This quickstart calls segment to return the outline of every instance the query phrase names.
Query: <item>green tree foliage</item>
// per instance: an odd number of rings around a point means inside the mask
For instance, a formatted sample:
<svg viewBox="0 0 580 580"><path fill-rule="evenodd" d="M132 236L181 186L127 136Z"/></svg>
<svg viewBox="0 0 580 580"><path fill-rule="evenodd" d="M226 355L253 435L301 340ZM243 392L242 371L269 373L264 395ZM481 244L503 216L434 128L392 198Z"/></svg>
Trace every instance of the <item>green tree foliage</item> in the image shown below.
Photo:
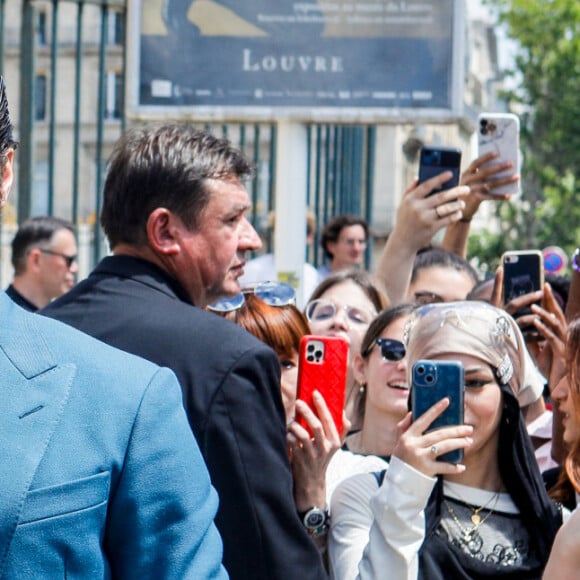
<svg viewBox="0 0 580 580"><path fill-rule="evenodd" d="M498 22L505 26L508 36L516 41L518 49L514 69L506 72L515 82L515 88L505 94L512 110L519 114L522 122L521 143L524 161L522 169L523 198L498 205L497 212L502 221L501 232L495 235L487 234L470 241L470 251L484 259L496 256L505 249L541 248L551 245L559 245L569 252L580 245L580 192L579 181L580 159L580 2L576 0L488 0L487 4L497 8Z"/></svg>

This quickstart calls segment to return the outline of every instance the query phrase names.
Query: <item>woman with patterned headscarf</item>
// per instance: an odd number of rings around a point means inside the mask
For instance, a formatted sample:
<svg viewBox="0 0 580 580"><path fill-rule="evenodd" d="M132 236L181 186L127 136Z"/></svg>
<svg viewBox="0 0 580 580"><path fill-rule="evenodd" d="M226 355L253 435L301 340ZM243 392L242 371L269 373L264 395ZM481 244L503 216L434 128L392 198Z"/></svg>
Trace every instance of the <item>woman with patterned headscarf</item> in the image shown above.
<svg viewBox="0 0 580 580"><path fill-rule="evenodd" d="M333 494L330 556L334 578L380 578L388 571L391 577L440 579L457 578L540 578L548 558L553 540L562 520L561 510L546 494L519 406L530 403L542 393L543 382L530 357L517 324L505 311L480 302L457 302L422 306L409 320L406 331L408 368L420 359L453 360L463 363L465 374L465 424L426 432L432 422L450 404L447 398L438 402L413 423L410 413L400 425L401 435L386 473L353 477L343 483ZM464 449L463 463L457 465L437 460L438 456L455 449Z"/></svg>

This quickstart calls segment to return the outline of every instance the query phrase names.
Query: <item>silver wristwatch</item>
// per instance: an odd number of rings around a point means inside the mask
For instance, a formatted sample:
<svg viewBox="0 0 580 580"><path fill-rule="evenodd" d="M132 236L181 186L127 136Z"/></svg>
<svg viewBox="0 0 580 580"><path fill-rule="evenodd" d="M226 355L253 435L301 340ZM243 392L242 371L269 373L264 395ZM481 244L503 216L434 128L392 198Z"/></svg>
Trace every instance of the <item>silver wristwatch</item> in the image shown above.
<svg viewBox="0 0 580 580"><path fill-rule="evenodd" d="M299 516L309 535L317 536L323 533L328 529L329 523L329 513L327 509L320 508L315 506L304 512L299 512Z"/></svg>

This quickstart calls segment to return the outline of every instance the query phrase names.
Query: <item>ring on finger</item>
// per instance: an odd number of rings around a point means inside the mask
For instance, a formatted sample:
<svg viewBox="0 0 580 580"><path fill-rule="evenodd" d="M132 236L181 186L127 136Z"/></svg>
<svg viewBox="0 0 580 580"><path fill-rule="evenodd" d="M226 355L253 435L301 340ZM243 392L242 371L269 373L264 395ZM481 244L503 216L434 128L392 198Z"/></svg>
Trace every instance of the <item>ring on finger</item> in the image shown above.
<svg viewBox="0 0 580 580"><path fill-rule="evenodd" d="M436 445L432 445L430 449L431 454L435 457L438 455L438 450Z"/></svg>

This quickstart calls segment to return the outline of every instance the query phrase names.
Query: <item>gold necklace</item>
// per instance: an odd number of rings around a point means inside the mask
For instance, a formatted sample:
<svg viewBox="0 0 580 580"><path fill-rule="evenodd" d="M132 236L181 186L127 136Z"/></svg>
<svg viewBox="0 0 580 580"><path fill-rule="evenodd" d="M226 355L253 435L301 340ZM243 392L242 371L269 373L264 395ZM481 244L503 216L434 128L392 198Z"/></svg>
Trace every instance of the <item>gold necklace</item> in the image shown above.
<svg viewBox="0 0 580 580"><path fill-rule="evenodd" d="M494 510L499 498L499 491L493 495L481 506L477 508L472 507L470 503L466 501L462 498L455 491L455 495L468 507L472 510L471 520L474 525L477 526L481 525L482 521L479 512L484 509L495 499L494 506Z"/></svg>
<svg viewBox="0 0 580 580"><path fill-rule="evenodd" d="M475 510L469 506L475 513L470 517L473 524L474 524L472 528L468 530L461 523L448 501L444 497L444 502L450 515L463 535L466 541L468 541L472 538L474 534L494 512L498 502L500 495L498 491L494 496L493 495L487 503ZM495 497L495 501L493 507L489 508L488 514L482 518L479 516L479 512L487 506Z"/></svg>

